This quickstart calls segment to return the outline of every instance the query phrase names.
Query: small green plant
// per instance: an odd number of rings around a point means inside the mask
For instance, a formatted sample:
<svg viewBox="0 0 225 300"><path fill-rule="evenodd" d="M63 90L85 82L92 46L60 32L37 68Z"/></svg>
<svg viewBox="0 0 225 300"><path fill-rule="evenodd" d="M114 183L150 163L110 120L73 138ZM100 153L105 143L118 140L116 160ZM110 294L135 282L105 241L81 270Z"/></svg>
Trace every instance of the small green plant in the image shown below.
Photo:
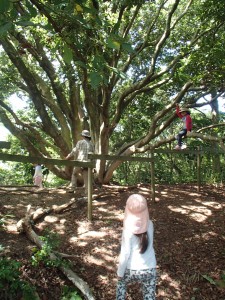
<svg viewBox="0 0 225 300"><path fill-rule="evenodd" d="M56 260L51 260L49 256L50 256L50 251L51 253L52 249L48 244L44 244L44 245L40 250L36 248L33 249L34 255L33 254L31 261L32 259L32 264L33 266L37 266L42 262L47 266L56 266L56 267L60 265L60 261Z"/></svg>
<svg viewBox="0 0 225 300"><path fill-rule="evenodd" d="M71 288L67 286L64 286L61 300L82 300L82 298L81 298L76 290L73 289L75 288Z"/></svg>
<svg viewBox="0 0 225 300"><path fill-rule="evenodd" d="M51 232L47 231L45 235L45 236L40 237L44 244L40 250L37 247L33 248L34 253L32 257L32 265L34 266L38 266L41 262L45 264L47 266L53 267L57 267L65 264L60 257L55 259L54 260L50 259L50 254L58 249L60 243L58 234Z"/></svg>
<svg viewBox="0 0 225 300"><path fill-rule="evenodd" d="M8 300L15 299L13 300L20 299L27 300L32 299L34 300L38 298L35 295L35 288L28 283L20 279L21 274L20 269L21 265L19 262L12 260L4 258L0 258L0 299Z"/></svg>
<svg viewBox="0 0 225 300"><path fill-rule="evenodd" d="M216 285L216 283L214 279L207 275L202 275L203 278L207 280L210 284L215 285Z"/></svg>
<svg viewBox="0 0 225 300"><path fill-rule="evenodd" d="M225 289L225 272L222 273L224 274L222 274L220 279L219 280L215 280L209 276L207 275L202 275L202 277L206 279L209 283L218 287L222 289Z"/></svg>

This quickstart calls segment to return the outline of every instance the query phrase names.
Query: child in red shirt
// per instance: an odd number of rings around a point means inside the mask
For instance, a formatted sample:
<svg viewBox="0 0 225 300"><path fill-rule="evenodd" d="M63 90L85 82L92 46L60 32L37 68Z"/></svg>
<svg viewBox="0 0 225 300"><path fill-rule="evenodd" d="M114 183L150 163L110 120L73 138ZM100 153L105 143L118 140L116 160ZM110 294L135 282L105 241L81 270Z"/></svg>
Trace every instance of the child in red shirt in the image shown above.
<svg viewBox="0 0 225 300"><path fill-rule="evenodd" d="M177 103L176 106L176 113L178 117L182 119L183 123L183 129L178 133L176 137L177 141L178 144L176 145L175 149L179 150L182 149L182 139L185 135L186 137L187 132L191 132L192 128L192 120L190 115L190 111L186 108L180 109L179 105Z"/></svg>

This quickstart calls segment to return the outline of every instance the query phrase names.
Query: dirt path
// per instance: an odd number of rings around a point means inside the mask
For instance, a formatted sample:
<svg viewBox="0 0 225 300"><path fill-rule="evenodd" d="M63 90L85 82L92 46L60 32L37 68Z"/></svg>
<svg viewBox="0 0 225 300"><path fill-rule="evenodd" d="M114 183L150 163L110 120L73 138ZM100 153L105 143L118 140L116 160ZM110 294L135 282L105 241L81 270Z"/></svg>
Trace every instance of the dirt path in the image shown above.
<svg viewBox="0 0 225 300"><path fill-rule="evenodd" d="M4 247L8 257L22 262L23 277L36 286L38 293L42 300L60 300L61 291L64 285L72 285L56 268L45 267L42 263L38 268L31 266L31 260L33 245L24 234L17 233L15 225L20 218L24 217L28 203L35 210L39 207L45 208L55 204L60 205L65 203L74 198L79 199L71 208L61 214L44 216L34 227L37 234L43 235L46 229L57 233L61 242L59 252L75 255L70 259L73 271L86 281L93 291L96 300L115 300L116 272L117 257L119 253L123 214L126 200L129 195L137 192L149 198L149 186L139 186L128 189L123 189L112 186L103 188L94 193L107 192L108 196L95 199L93 203L93 222L87 221L87 204L85 200L80 200L82 191L75 194L68 193L65 189L50 189L38 192L34 189L26 188L21 190L0 188L0 216L12 215L6 218L5 229L0 231L0 244ZM158 265L158 275L157 300L177 299L184 300L225 300L225 289L219 288L208 281L206 276L218 281L225 270L225 189L206 186L198 194L196 187L191 185L167 186L156 186L158 203L149 202L150 215L154 223L155 229L155 247ZM138 286L128 288L128 300L141 300Z"/></svg>

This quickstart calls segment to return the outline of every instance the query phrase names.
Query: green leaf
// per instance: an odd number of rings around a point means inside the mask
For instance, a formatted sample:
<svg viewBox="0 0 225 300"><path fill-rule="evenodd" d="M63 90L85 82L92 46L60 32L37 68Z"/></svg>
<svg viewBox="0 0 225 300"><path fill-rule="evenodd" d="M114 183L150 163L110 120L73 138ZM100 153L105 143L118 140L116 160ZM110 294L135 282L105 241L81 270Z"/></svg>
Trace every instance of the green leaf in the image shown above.
<svg viewBox="0 0 225 300"><path fill-rule="evenodd" d="M91 86L95 89L98 87L102 80L101 74L100 76L99 73L95 72L91 72L90 75L90 80Z"/></svg>
<svg viewBox="0 0 225 300"><path fill-rule="evenodd" d="M32 5L31 5L29 1L26 1L26 5L29 11L30 15L30 17L36 17L37 16L37 12L36 8Z"/></svg>
<svg viewBox="0 0 225 300"><path fill-rule="evenodd" d="M66 45L64 45L64 52L63 56L64 60L66 63L70 63L71 62L73 58L73 54L71 49Z"/></svg>
<svg viewBox="0 0 225 300"><path fill-rule="evenodd" d="M105 62L104 58L100 55L95 55L94 59L93 60L93 67L97 69L102 69L104 66Z"/></svg>
<svg viewBox="0 0 225 300"><path fill-rule="evenodd" d="M128 76L123 72L118 69L113 67L108 67L121 78L123 79L127 79Z"/></svg>
<svg viewBox="0 0 225 300"><path fill-rule="evenodd" d="M132 47L131 44L127 43L122 43L122 49L123 49L129 53L134 53L135 52Z"/></svg>
<svg viewBox="0 0 225 300"><path fill-rule="evenodd" d="M106 40L108 41L106 42L108 47L114 49L119 50L121 45L117 40L113 39L110 37Z"/></svg>
<svg viewBox="0 0 225 300"><path fill-rule="evenodd" d="M10 7L11 4L9 0L1 0L0 3L0 13L4 13L8 11Z"/></svg>
<svg viewBox="0 0 225 300"><path fill-rule="evenodd" d="M22 20L24 21L19 21L15 23L20 26L26 26L24 27L29 26L36 26L36 24L32 22L27 20L28 21Z"/></svg>
<svg viewBox="0 0 225 300"><path fill-rule="evenodd" d="M215 285L216 285L216 283L210 276L206 275L202 275L202 277L206 279L206 280L210 282L210 284Z"/></svg>
<svg viewBox="0 0 225 300"><path fill-rule="evenodd" d="M77 63L75 64L84 68L88 68L87 67L84 62L80 61L76 61L75 63Z"/></svg>
<svg viewBox="0 0 225 300"><path fill-rule="evenodd" d="M7 34L7 32L13 28L13 24L11 23L7 23L3 25L0 27L0 36L3 36Z"/></svg>

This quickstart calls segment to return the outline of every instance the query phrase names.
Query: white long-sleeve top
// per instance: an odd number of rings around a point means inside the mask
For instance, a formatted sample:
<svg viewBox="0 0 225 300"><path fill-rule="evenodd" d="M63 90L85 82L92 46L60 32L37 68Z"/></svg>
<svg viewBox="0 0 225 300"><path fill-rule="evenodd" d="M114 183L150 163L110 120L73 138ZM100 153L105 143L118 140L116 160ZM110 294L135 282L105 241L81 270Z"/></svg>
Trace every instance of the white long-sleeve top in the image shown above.
<svg viewBox="0 0 225 300"><path fill-rule="evenodd" d="M121 248L117 273L118 277L123 277L126 269L135 270L141 270L155 268L156 266L156 261L155 252L153 246L153 234L154 230L152 221L149 219L148 230L147 228L148 240L149 244L147 250L142 254L140 253L139 244L139 238L128 230L123 229Z"/></svg>
<svg viewBox="0 0 225 300"><path fill-rule="evenodd" d="M35 169L34 177L41 176L42 176L42 169L41 165L37 165L36 164Z"/></svg>

